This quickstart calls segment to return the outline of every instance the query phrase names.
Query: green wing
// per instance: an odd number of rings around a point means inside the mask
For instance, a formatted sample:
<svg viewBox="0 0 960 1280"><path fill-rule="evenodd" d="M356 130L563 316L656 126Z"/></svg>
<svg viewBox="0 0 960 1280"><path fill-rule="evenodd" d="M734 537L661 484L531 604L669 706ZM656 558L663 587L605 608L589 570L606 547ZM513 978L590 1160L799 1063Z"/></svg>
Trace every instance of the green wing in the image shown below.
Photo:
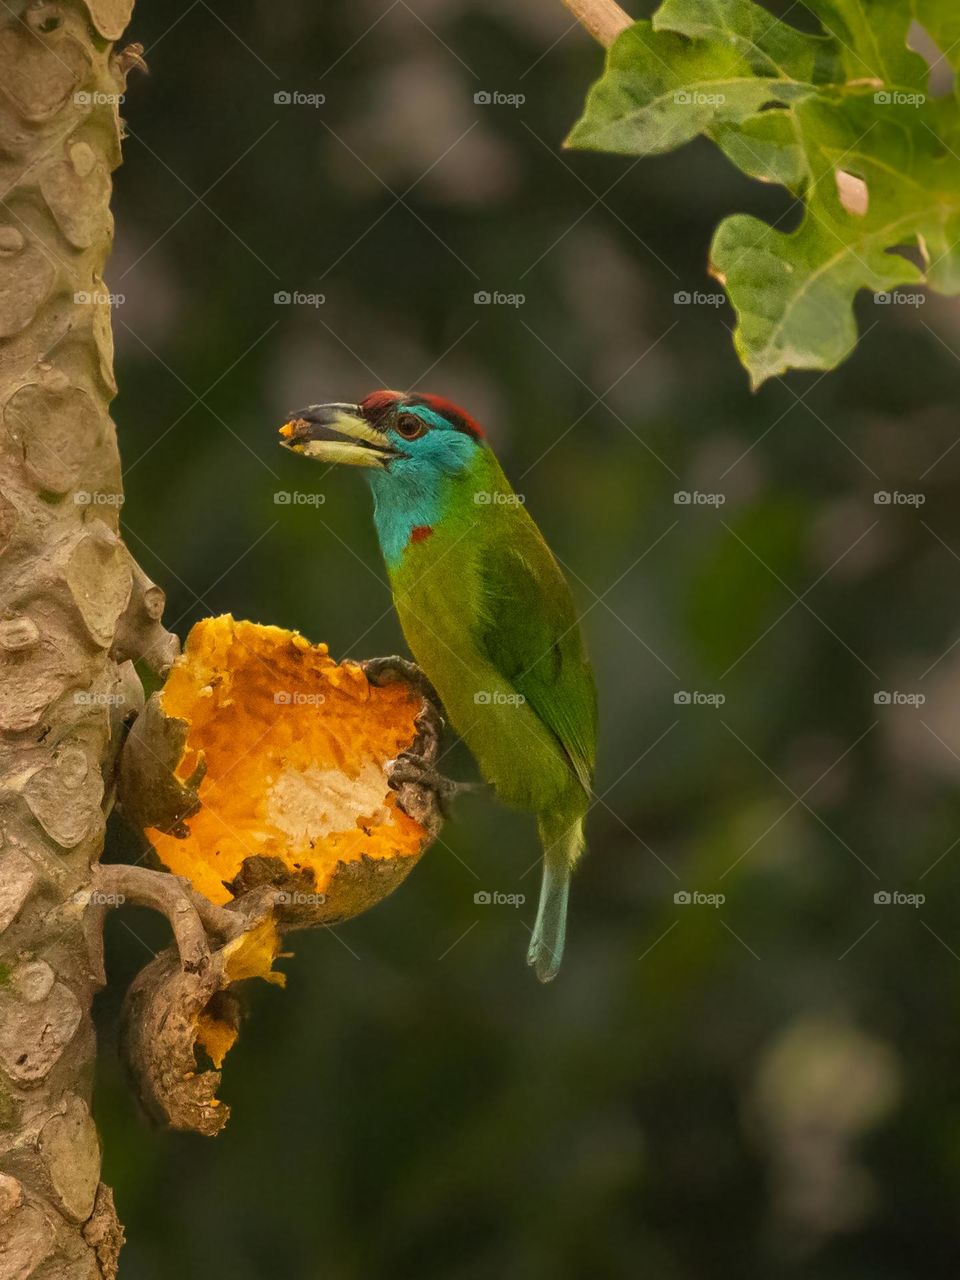
<svg viewBox="0 0 960 1280"><path fill-rule="evenodd" d="M483 597L477 641L484 654L521 695L558 739L585 791L590 792L596 752L597 730L596 688L584 648L574 603L566 580L535 524L525 511L514 509L497 537L486 542L480 560Z"/></svg>

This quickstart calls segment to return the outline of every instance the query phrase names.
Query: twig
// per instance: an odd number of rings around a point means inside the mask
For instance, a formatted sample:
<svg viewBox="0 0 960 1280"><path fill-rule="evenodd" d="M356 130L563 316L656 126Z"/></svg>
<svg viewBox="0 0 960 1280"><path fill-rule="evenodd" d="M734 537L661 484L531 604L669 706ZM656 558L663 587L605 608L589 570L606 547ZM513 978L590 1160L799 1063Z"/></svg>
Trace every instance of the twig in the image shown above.
<svg viewBox="0 0 960 1280"><path fill-rule="evenodd" d="M613 0L562 0L566 7L570 10L585 29L605 48L609 48L620 34L633 23L633 19Z"/></svg>
<svg viewBox="0 0 960 1280"><path fill-rule="evenodd" d="M201 969L209 957L209 948L203 922L197 908L192 887L186 879L164 872L158 872L142 867L117 864L99 864L93 874L91 901L96 906L119 905L126 901L150 907L164 914L170 922L183 968L191 973Z"/></svg>
<svg viewBox="0 0 960 1280"><path fill-rule="evenodd" d="M227 907L214 904L199 891L190 888L191 899L207 933L228 941L238 936L269 915L276 899L276 892L265 891L251 892Z"/></svg>

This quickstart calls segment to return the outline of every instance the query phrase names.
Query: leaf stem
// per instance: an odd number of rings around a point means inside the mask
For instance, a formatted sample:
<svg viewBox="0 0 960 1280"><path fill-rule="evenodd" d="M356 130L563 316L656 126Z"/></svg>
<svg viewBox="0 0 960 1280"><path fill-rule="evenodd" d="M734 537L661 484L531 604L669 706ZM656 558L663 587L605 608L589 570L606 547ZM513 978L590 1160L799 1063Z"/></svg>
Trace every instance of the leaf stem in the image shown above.
<svg viewBox="0 0 960 1280"><path fill-rule="evenodd" d="M605 48L609 48L620 34L633 23L633 19L613 0L563 0L564 4L574 15L583 27Z"/></svg>

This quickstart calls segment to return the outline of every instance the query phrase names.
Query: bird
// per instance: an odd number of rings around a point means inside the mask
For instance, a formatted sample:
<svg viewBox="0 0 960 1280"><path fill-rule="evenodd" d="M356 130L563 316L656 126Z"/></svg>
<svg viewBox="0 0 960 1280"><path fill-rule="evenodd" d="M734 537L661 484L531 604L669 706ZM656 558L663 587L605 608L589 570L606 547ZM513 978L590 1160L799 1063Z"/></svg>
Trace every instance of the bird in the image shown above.
<svg viewBox="0 0 960 1280"><path fill-rule="evenodd" d="M480 773L503 803L535 815L543 855L540 897L527 960L543 983L557 975L564 949L571 872L584 850L584 821L591 802L598 733L597 692L570 586L524 502L511 486L482 428L464 409L439 396L376 389L356 404L336 402L311 405L289 415L280 430L282 446L311 460L364 468L372 491L374 521L400 626L414 659L436 691L449 722L472 753Z"/></svg>

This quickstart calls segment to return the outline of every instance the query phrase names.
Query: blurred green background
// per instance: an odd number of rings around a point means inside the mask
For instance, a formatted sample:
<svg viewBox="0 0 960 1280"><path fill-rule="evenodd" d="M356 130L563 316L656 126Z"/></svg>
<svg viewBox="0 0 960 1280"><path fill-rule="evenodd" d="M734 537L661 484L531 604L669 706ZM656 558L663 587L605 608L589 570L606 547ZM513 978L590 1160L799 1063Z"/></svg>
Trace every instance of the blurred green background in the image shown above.
<svg viewBox="0 0 960 1280"><path fill-rule="evenodd" d="M126 537L168 596L167 624L184 636L193 620L217 612L298 628L342 657L402 652L361 478L313 469L276 448L285 411L316 399L353 399L380 385L430 390L461 402L478 417L570 576L598 673L603 740L587 857L576 879L566 966L553 986L540 988L523 964L538 882L533 823L480 796L463 800L442 838L395 897L343 929L294 936L286 992L259 984L221 1087L233 1118L217 1140L156 1131L141 1117L116 1061L115 1024L124 984L166 937L158 918L129 910L111 919L98 1104L109 1181L128 1231L122 1277L336 1280L424 1277L888 1280L955 1275L960 1191L960 917L960 533L956 305L930 297L923 306L860 304L861 347L834 375L789 377L751 396L731 344L729 307L674 296L718 293L704 268L712 226L730 210L797 222L784 194L747 181L705 143L641 164L560 150L602 56L557 0L378 0L324 5L195 1L176 10L141 3L129 35L146 45L150 74L128 85L126 158L115 184L117 238L107 283L125 301L115 309ZM527 895L523 908L475 904L482 890ZM453 776L472 777L470 759L456 746L444 760ZM481 291L524 295L523 305L475 303ZM322 505L274 502L291 491L323 495ZM875 901L875 893L925 895L922 905ZM675 894L724 894L721 906L675 900ZM116 828L110 856L129 856L131 840ZM324 303L274 301L276 293L324 295ZM523 103L474 101L477 94L524 95Z"/></svg>

